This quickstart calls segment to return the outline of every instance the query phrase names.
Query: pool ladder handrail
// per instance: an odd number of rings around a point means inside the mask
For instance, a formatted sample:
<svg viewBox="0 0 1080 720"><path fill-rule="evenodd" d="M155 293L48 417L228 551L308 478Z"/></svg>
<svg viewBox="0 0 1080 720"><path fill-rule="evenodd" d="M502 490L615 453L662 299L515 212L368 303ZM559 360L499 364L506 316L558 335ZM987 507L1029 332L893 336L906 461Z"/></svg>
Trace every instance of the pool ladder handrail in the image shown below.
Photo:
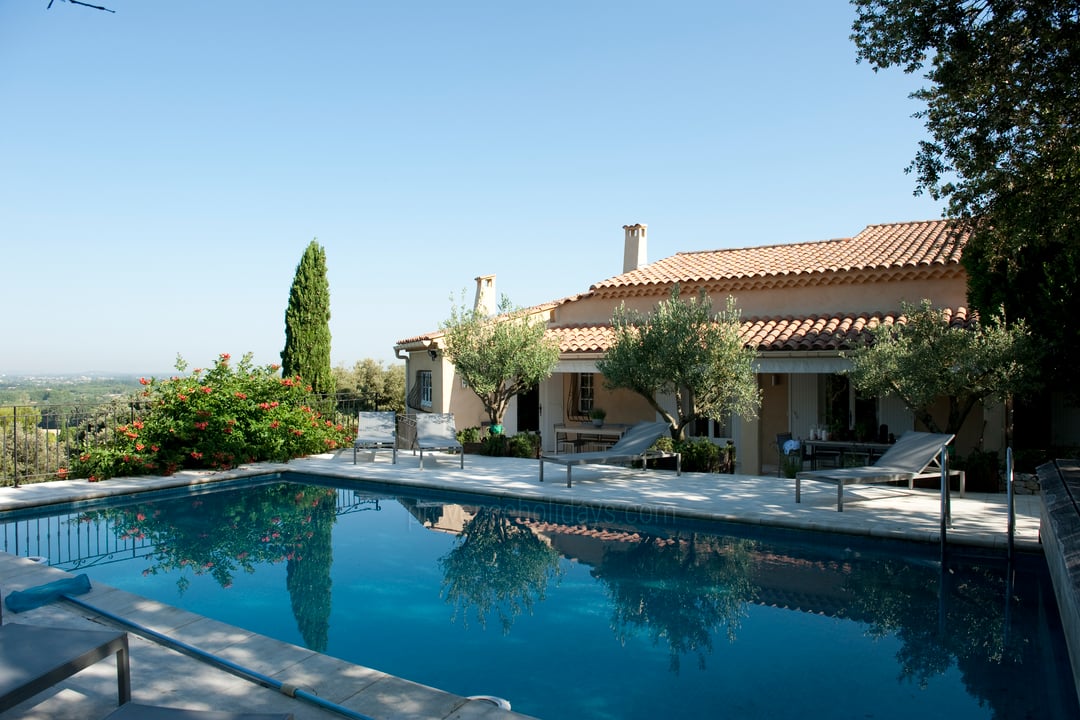
<svg viewBox="0 0 1080 720"><path fill-rule="evenodd" d="M946 446L942 446L939 457L941 497L940 520L940 536L942 557L945 553L947 541L947 528L952 525L951 512L951 494L949 484L949 467L948 462L949 458Z"/></svg>
<svg viewBox="0 0 1080 720"><path fill-rule="evenodd" d="M1014 556L1015 532L1016 521L1015 514L1014 471L1012 448L1008 447L1006 450L1006 475L1008 515L1007 534L1008 559L1011 561Z"/></svg>
<svg viewBox="0 0 1080 720"><path fill-rule="evenodd" d="M1005 477L1007 489L1007 558L1011 561L1014 557L1016 524L1015 505L1013 452L1011 446L1006 448L1006 458ZM942 554L946 549L947 526L951 526L951 503L950 490L948 484L948 456L946 450L942 448L940 457L941 477L941 518L940 533Z"/></svg>

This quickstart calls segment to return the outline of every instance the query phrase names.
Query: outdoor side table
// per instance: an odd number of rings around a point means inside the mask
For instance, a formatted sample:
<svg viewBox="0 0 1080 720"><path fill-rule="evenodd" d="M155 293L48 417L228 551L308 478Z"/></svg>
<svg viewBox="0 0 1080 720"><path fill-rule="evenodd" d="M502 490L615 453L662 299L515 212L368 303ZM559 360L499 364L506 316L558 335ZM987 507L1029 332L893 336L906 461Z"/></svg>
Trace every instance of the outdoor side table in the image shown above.
<svg viewBox="0 0 1080 720"><path fill-rule="evenodd" d="M128 637L126 632L76 630L19 624L0 625L0 712L5 711L109 656L116 654L119 705L127 703L131 697Z"/></svg>

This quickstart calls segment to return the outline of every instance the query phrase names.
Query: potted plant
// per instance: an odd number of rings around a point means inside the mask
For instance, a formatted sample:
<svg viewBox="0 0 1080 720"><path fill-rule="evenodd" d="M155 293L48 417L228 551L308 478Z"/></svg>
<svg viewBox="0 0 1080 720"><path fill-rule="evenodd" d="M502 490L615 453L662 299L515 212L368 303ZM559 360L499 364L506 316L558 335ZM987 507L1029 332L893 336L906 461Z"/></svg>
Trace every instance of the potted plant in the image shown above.
<svg viewBox="0 0 1080 720"><path fill-rule="evenodd" d="M595 407L590 412L590 417L592 420L594 425L598 427L602 426L605 418L606 418L606 412L603 408Z"/></svg>

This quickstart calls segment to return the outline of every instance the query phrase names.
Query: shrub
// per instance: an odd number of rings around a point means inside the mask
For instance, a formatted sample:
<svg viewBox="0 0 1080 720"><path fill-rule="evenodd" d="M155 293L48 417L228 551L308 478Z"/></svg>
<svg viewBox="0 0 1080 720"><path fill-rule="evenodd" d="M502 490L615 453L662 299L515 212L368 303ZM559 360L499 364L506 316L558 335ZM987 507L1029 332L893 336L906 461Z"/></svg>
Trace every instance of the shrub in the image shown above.
<svg viewBox="0 0 1080 720"><path fill-rule="evenodd" d="M277 366L253 367L250 354L231 367L229 354L222 354L209 371L197 369L188 377L175 376L167 380L142 379L147 410L132 422L118 426L114 438L105 444L84 449L72 462L71 475L96 481L120 475L147 474L171 474L181 469L198 468L226 469L245 462L281 461L351 445L352 436L343 425L325 418L315 405L311 389L300 377L280 378ZM186 363L178 357L177 370L186 371Z"/></svg>
<svg viewBox="0 0 1080 720"><path fill-rule="evenodd" d="M521 432L508 439L507 446L507 455L519 458L534 458L538 456L541 439L539 434L530 432Z"/></svg>
<svg viewBox="0 0 1080 720"><path fill-rule="evenodd" d="M480 427L476 426L465 428L457 432L456 436L459 442L463 443L476 443L480 441L481 433Z"/></svg>
<svg viewBox="0 0 1080 720"><path fill-rule="evenodd" d="M501 434L490 434L483 439L479 454L494 457L502 457L533 458L537 457L540 446L540 435L532 432L522 432L511 437Z"/></svg>
<svg viewBox="0 0 1080 720"><path fill-rule="evenodd" d="M712 473L719 472L721 464L720 459L720 448L706 438L694 438L679 443L679 451L682 455L682 466L684 470L696 472L708 472Z"/></svg>
<svg viewBox="0 0 1080 720"><path fill-rule="evenodd" d="M490 434L484 438L481 454L494 457L501 457L507 454L508 439L505 435L499 434Z"/></svg>
<svg viewBox="0 0 1080 720"><path fill-rule="evenodd" d="M723 447L717 445L704 438L696 438L676 441L669 437L662 437L652 446L659 450L665 452L679 452L681 456L681 467L685 472L734 473L735 447L732 442Z"/></svg>
<svg viewBox="0 0 1080 720"><path fill-rule="evenodd" d="M975 449L967 457L956 459L955 468L965 470L967 489L974 492L998 492L1001 478L1000 465L997 451L986 451Z"/></svg>

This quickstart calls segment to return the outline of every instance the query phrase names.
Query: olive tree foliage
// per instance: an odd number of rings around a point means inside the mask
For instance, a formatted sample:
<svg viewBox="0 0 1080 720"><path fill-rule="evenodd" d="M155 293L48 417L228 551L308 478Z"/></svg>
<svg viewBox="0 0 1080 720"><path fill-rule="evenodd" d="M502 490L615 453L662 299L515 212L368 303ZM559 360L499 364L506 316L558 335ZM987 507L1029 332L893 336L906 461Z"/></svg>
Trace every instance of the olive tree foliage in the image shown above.
<svg viewBox="0 0 1080 720"><path fill-rule="evenodd" d="M985 400L1006 401L1012 394L1034 388L1033 365L1034 349L1030 334L1022 321L1008 326L995 315L985 325L975 320L967 328L950 324L946 311L934 308L928 299L917 307L905 302L901 319L896 324L880 324L870 329L866 344L841 354L852 362L848 373L853 386L865 395L876 396L895 395L931 431L955 434L976 405ZM942 398L948 399L948 414L943 423L932 414L933 405Z"/></svg>
<svg viewBox="0 0 1080 720"><path fill-rule="evenodd" d="M672 438L681 440L686 426L696 419L721 418L731 412L745 418L756 418L761 399L754 369L755 351L743 343L740 334L740 315L733 298L729 297L725 308L714 314L711 299L703 292L687 300L682 299L676 284L668 300L660 301L651 313L645 314L629 309L623 304L615 310L612 321L616 339L605 357L597 362L597 369L604 375L606 387L628 389L643 397L672 427ZM675 415L660 405L657 398L662 394L673 394L676 401Z"/></svg>
<svg viewBox="0 0 1080 720"><path fill-rule="evenodd" d="M331 368L330 297L325 250L313 239L307 247L295 272L285 316L285 345L281 353L283 377L288 378L298 375L318 394L332 394L335 390L335 378Z"/></svg>
<svg viewBox="0 0 1080 720"><path fill-rule="evenodd" d="M510 401L513 397L530 389L551 375L558 361L559 349L556 339L545 335L545 323L525 310L513 307L507 297L502 296L496 317L489 317L476 308L467 308L463 301L452 307L450 318L439 325L444 334L445 354L465 383L480 399L491 423L500 424Z"/></svg>
<svg viewBox="0 0 1080 720"><path fill-rule="evenodd" d="M343 365L336 366L333 370L339 401L344 398L356 398L359 402L359 409L365 411L395 411L402 414L405 410L405 369L403 364L393 364L385 367L382 362L369 358L355 362L352 368L347 368Z"/></svg>
<svg viewBox="0 0 1080 720"><path fill-rule="evenodd" d="M969 277L969 301L984 319L1002 309L1008 318L1022 318L1050 350L1042 359L1043 377L1077 396L1070 360L1080 355L1080 335L1064 318L1076 317L1080 309L1080 125L1080 0L851 0L858 13L852 27L859 61L867 61L874 70L898 66L908 73L923 72L928 84L911 96L925 105L916 115L924 120L931 139L922 141L909 171L917 175L916 192L948 201L947 215L972 233L962 255Z"/></svg>

